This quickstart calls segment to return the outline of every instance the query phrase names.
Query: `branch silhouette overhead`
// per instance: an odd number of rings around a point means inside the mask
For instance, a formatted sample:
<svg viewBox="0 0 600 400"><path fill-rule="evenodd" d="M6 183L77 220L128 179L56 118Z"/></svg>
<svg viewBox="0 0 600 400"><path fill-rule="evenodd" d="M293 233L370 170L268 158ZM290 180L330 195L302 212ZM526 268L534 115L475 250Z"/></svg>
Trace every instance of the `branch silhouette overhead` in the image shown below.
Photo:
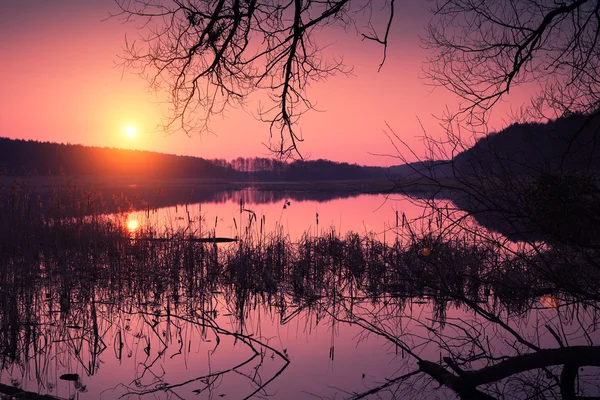
<svg viewBox="0 0 600 400"><path fill-rule="evenodd" d="M435 16L427 28L427 34L423 42L432 52L425 69L427 78L457 95L462 101L456 113L447 116L477 126L485 126L490 110L513 89L524 84L534 84L538 88L524 114L528 117L538 118L549 114L555 118L566 114L579 113L597 115L600 104L600 69L598 40L600 36L600 1L582 0L561 2L544 0L524 1L513 0L491 1L475 0L436 1L433 11Z"/></svg>
<svg viewBox="0 0 600 400"><path fill-rule="evenodd" d="M321 44L316 37L326 38L323 28L336 27L345 30L359 25L368 27L361 37L384 46L383 63L393 16L394 1L382 3L371 0L341 0L331 1L309 0L190 0L156 1L116 0L121 12L115 16L125 20L141 22L142 40L127 42L123 65L140 72L155 89L168 90L171 107L165 126L166 130L181 129L188 133L209 131L211 117L244 103L253 92L264 92L269 99L259 107L258 118L270 126L269 148L282 156L299 155L298 145L303 139L297 125L300 116L315 106L307 95L307 87L314 82L321 81L337 73L348 74L352 69L344 65L343 59L327 58L323 50L330 43ZM373 15L387 12L387 24L383 24L377 33Z"/></svg>

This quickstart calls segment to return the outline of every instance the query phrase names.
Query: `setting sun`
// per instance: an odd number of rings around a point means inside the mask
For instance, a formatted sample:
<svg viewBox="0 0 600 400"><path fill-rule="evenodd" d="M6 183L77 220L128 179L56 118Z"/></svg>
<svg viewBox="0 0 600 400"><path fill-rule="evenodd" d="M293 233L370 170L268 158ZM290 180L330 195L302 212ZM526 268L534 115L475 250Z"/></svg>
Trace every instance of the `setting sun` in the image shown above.
<svg viewBox="0 0 600 400"><path fill-rule="evenodd" d="M135 126L131 125L127 125L125 128L125 133L128 137L133 138L137 136L137 130Z"/></svg>

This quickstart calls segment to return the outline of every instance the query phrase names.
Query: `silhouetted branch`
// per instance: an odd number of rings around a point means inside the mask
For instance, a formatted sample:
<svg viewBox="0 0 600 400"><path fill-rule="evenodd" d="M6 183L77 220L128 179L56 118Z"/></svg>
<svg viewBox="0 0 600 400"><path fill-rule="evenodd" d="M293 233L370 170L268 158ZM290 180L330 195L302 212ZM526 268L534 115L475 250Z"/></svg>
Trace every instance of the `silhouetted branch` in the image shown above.
<svg viewBox="0 0 600 400"><path fill-rule="evenodd" d="M533 353L515 356L491 366L474 371L462 371L458 376L449 372L436 363L424 360L419 361L419 368L442 384L449 387L463 398L484 399L492 399L494 398L477 390L477 386L499 381L508 377L534 369L544 368L556 365L564 365L561 377L561 392L564 399L575 398L574 379L580 366L600 366L600 347L594 346L573 346L568 348L548 349L541 349Z"/></svg>
<svg viewBox="0 0 600 400"><path fill-rule="evenodd" d="M423 42L436 53L429 59L427 77L461 97L464 101L454 116L464 115L470 124L485 124L488 111L515 86L530 82L539 82L543 88L532 100L532 104L528 111L539 117L549 109L557 116L572 112L592 112L600 106L599 73L600 1L582 0L565 2L531 1L507 1L494 2L462 0L438 1L433 10L434 16L428 28L428 36Z"/></svg>
<svg viewBox="0 0 600 400"><path fill-rule="evenodd" d="M232 106L243 105L250 94L259 91L268 94L269 104L259 108L259 118L269 124L271 138L269 149L286 157L294 153L299 156L298 143L303 140L297 128L298 118L313 107L313 102L308 99L308 87L310 83L323 80L338 73L350 73L341 60L330 60L324 56L323 47L318 44L314 32L326 26L337 26L345 29L362 17L362 9L371 6L371 0L360 3L348 0L323 1L311 0L282 1L278 0L220 0L150 1L116 0L122 12L114 16L126 21L141 20L142 40L127 43L123 66L140 72L155 89L167 88L172 106L169 117L164 126L166 130L181 129L190 135L192 131L203 132L209 130L211 118ZM394 0L385 7L391 9L384 39L376 41L384 45L384 63L393 16ZM370 26L370 16L366 21Z"/></svg>

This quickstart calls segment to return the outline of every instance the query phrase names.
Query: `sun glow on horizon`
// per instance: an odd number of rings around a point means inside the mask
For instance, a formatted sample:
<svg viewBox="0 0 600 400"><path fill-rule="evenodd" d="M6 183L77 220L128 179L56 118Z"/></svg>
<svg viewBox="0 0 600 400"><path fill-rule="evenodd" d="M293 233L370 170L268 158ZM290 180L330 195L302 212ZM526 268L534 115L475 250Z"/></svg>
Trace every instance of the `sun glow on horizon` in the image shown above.
<svg viewBox="0 0 600 400"><path fill-rule="evenodd" d="M130 138L134 138L136 137L138 132L136 127L132 125L127 125L124 130L127 137L128 136Z"/></svg>

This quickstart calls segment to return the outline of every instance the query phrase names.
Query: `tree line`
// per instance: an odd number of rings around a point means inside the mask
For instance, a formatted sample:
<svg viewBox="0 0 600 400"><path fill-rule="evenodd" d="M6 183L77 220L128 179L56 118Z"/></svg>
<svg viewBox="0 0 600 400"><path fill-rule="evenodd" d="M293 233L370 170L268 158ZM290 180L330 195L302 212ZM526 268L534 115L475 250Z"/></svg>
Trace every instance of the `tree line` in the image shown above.
<svg viewBox="0 0 600 400"><path fill-rule="evenodd" d="M321 159L313 161L298 160L287 162L275 158L239 157L231 160L219 159L208 160L200 157L182 156L145 151L110 148L4 138L0 138L0 174L12 176L41 176L52 175L118 177L171 178L201 178L246 181L280 181L365 179L382 178L387 177L387 169L380 167L366 167L355 164L341 163Z"/></svg>

